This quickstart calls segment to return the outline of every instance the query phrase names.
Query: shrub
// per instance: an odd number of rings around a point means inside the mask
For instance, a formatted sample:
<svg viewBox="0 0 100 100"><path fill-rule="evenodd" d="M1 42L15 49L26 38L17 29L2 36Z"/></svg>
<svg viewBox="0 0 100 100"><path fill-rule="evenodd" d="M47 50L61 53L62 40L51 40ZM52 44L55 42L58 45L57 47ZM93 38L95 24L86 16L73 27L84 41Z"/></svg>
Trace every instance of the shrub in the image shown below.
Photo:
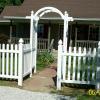
<svg viewBox="0 0 100 100"><path fill-rule="evenodd" d="M54 58L51 53L47 52L42 52L44 53L39 53L37 56L37 68L39 68L39 70L41 66L41 70L43 68L51 63L53 63L54 59Z"/></svg>

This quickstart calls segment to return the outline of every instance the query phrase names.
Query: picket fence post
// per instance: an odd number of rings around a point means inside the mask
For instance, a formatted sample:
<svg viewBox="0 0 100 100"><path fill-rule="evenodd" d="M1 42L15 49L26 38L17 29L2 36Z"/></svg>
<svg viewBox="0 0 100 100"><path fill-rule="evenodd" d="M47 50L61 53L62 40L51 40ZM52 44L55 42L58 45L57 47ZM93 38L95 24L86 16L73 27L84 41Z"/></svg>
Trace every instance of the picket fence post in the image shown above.
<svg viewBox="0 0 100 100"><path fill-rule="evenodd" d="M96 89L100 89L100 40L98 44L97 59L97 64L96 77Z"/></svg>
<svg viewBox="0 0 100 100"><path fill-rule="evenodd" d="M62 58L62 40L59 40L58 45L58 55L57 68L57 90L61 90L61 70Z"/></svg>
<svg viewBox="0 0 100 100"><path fill-rule="evenodd" d="M19 51L18 64L18 85L21 86L22 86L23 78L23 44L24 42L22 38L19 40Z"/></svg>

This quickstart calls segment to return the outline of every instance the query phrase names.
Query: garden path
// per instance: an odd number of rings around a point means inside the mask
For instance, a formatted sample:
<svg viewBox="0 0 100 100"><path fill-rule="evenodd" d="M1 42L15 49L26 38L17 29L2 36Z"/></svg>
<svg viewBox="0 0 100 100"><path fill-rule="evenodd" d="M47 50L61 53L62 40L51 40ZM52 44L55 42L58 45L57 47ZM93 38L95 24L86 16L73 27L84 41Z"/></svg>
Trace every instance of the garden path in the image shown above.
<svg viewBox="0 0 100 100"><path fill-rule="evenodd" d="M23 89L28 90L34 91L45 92L50 92L54 89L52 88L55 88L56 82L55 84L56 80L56 66L58 66L54 63L55 64L52 64L48 67L39 72L38 71L35 75L34 73L32 77L25 80L24 81L23 85Z"/></svg>

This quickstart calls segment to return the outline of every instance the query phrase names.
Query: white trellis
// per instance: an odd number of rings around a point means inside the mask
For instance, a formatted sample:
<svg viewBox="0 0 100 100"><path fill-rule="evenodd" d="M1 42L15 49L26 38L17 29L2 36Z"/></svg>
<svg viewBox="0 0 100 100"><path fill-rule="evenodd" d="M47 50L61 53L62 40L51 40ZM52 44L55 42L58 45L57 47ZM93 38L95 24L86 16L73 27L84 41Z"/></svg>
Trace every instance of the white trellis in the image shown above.
<svg viewBox="0 0 100 100"><path fill-rule="evenodd" d="M33 55L32 53L31 55L31 59L35 61L34 63L35 63L34 73L35 71L36 73L36 62L37 48L37 28L39 19L45 14L48 13L53 12L59 14L62 19L63 21L64 19L64 28L63 43L64 46L63 47L64 52L66 52L67 46L67 42L68 28L68 23L69 21L73 21L73 18L68 16L68 13L65 11L64 15L61 11L54 7L44 7L40 9L35 13L32 11L31 12L31 16L26 16L27 19L30 19L30 41L31 49L32 51L33 47L35 48L35 52L33 53L35 53L35 57L33 58L32 54ZM67 59L63 58L64 61ZM31 61L31 65L33 62L33 61Z"/></svg>

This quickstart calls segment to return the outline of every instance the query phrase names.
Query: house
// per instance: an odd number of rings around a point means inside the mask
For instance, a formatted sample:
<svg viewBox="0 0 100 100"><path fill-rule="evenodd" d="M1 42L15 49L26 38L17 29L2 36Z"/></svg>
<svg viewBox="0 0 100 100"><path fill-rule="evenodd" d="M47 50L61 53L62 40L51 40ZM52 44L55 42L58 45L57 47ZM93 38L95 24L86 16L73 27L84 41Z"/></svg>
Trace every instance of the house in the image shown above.
<svg viewBox="0 0 100 100"><path fill-rule="evenodd" d="M69 27L68 42L69 46L72 40L72 44L70 45L78 45L78 43L81 43L81 45L87 43L92 43L91 45L95 44L95 43L97 44L100 39L100 12L99 14L100 8L100 0L60 0L24 0L23 4L19 6L6 6L1 14L0 19L1 17L0 24L0 33L8 34L7 35L11 37L9 38L15 37L19 38L21 37L25 38L29 38L30 28L30 20L26 19L26 16L30 15L30 12L33 10L35 12L39 9L43 7L51 6L57 8L64 13L64 11L67 11L70 16L74 18L74 21L69 23ZM39 21L38 28L38 38L47 39L48 45L50 45L51 40L54 39L54 49L57 49L58 40L61 39L62 39L63 31L63 21L58 14L52 13L47 13L49 14L45 14Z"/></svg>

